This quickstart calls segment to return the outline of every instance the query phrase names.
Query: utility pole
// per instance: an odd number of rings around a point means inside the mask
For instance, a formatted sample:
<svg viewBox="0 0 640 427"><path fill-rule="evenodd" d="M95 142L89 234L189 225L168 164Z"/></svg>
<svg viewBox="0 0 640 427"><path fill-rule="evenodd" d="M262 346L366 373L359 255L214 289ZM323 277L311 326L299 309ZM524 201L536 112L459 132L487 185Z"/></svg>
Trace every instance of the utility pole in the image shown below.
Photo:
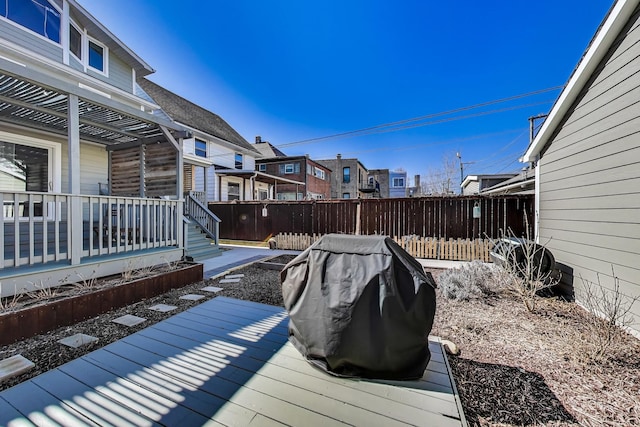
<svg viewBox="0 0 640 427"><path fill-rule="evenodd" d="M530 139L529 143L531 143L533 140L535 136L534 134L535 130L535 120L545 118L549 115L547 114L540 114L538 115L529 117L530 127Z"/></svg>
<svg viewBox="0 0 640 427"><path fill-rule="evenodd" d="M456 152L456 156L459 160L460 164L460 194L462 195L463 193L462 184L464 180L464 164L472 164L476 162L462 162L462 157L460 152Z"/></svg>

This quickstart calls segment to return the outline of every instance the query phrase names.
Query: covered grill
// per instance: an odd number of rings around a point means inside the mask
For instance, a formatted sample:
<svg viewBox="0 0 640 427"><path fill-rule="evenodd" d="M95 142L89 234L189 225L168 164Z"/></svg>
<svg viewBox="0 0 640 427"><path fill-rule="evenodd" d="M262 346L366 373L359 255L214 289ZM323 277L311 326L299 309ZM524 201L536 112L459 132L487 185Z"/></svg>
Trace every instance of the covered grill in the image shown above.
<svg viewBox="0 0 640 427"><path fill-rule="evenodd" d="M281 276L284 304L290 315L289 338L296 348L312 363L332 374L375 378L414 379L422 376L430 358L427 342L435 314L435 282L429 273L425 273L421 265L390 238L381 236L326 235L284 267Z"/></svg>

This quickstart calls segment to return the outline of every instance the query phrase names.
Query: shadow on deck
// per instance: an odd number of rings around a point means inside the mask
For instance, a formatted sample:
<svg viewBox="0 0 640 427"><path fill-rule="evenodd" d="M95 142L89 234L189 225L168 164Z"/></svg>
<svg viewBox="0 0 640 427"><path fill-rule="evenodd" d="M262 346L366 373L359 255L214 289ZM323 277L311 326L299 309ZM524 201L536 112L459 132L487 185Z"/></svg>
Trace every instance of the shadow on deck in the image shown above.
<svg viewBox="0 0 640 427"><path fill-rule="evenodd" d="M422 425L461 426L465 423L440 343L430 340L432 359L423 378L419 381L399 382L358 380L332 377L310 366L288 342L287 315L282 308L227 298L218 297L0 393L0 425L22 422L44 425L49 424L75 425L95 423L101 425L307 425Z"/></svg>

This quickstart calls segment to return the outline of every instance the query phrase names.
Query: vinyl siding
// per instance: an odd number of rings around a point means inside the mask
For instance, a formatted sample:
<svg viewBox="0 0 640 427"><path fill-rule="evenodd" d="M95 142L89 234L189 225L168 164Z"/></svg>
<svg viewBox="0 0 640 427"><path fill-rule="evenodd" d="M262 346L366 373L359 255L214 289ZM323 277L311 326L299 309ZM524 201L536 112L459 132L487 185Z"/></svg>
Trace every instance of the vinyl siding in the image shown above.
<svg viewBox="0 0 640 427"><path fill-rule="evenodd" d="M99 195L99 187L98 183L108 183L108 154L104 147L91 144L87 144L81 143L80 150L80 181L81 186L80 190L81 194L88 195ZM63 193L69 193L69 175L68 150L68 144L64 141L61 145L62 160L61 171L61 187Z"/></svg>
<svg viewBox="0 0 640 427"><path fill-rule="evenodd" d="M4 18L0 18L0 37L9 41L29 51L35 52L49 59L62 63L62 46L48 40L17 24L12 23Z"/></svg>
<svg viewBox="0 0 640 427"><path fill-rule="evenodd" d="M69 66L74 69L81 72L84 72L84 68L83 64L72 55L70 53L69 58Z"/></svg>
<svg viewBox="0 0 640 427"><path fill-rule="evenodd" d="M132 69L126 63L116 56L109 49L108 76L95 72L91 68L87 68L87 73L93 77L130 93L133 93Z"/></svg>
<svg viewBox="0 0 640 427"><path fill-rule="evenodd" d="M576 287L578 300L583 279L597 283L598 275L602 284L607 290L613 288L612 269L620 280L620 291L628 296L640 295L640 24L638 7L630 21L565 118L540 160L540 214L539 234L541 242L546 242L557 260L572 269L572 276L566 277ZM640 304L634 304L633 314L640 321Z"/></svg>

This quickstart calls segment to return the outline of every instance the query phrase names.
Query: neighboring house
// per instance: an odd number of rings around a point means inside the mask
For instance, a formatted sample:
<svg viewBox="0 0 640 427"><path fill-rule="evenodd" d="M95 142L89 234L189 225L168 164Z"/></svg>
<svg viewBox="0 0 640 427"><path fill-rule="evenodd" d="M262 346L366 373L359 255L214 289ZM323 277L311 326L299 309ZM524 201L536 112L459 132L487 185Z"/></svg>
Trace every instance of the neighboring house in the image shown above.
<svg viewBox="0 0 640 427"><path fill-rule="evenodd" d="M259 135L255 137L255 142L253 146L257 151L261 153L263 158L286 157L287 155L268 142L266 141L262 141L262 139Z"/></svg>
<svg viewBox="0 0 640 427"><path fill-rule="evenodd" d="M399 169L400 170L389 171L389 198L401 198L407 196L407 172L403 170Z"/></svg>
<svg viewBox="0 0 640 427"><path fill-rule="evenodd" d="M512 173L507 174L495 174L473 175L466 176L461 185L462 191L462 195L475 195L481 193L487 189L515 177L518 174Z"/></svg>
<svg viewBox="0 0 640 427"><path fill-rule="evenodd" d="M532 169L525 169L518 174L504 181L498 183L492 186L483 188L480 192L480 194L487 195L497 195L516 194L521 195L530 194L534 194L535 190L535 171Z"/></svg>
<svg viewBox="0 0 640 427"><path fill-rule="evenodd" d="M312 160L307 156L280 156L271 158L256 160L256 170L263 173L276 176L301 183L302 185L290 183L286 183L278 184L277 191L277 200L300 200L329 199L331 195L331 170L324 166Z"/></svg>
<svg viewBox="0 0 640 427"><path fill-rule="evenodd" d="M640 296L640 107L640 0L618 0L611 8L538 133L522 159L534 166L536 173L536 239L546 244L563 268L565 281L574 287L577 302L582 300L583 280L598 284L607 292L612 293L618 280L620 293L632 298ZM636 302L632 308L635 333L640 337L640 303Z"/></svg>
<svg viewBox="0 0 640 427"><path fill-rule="evenodd" d="M184 141L184 192L195 192L204 196L204 203L211 201L250 200L275 199L276 183L291 183L291 180L280 179L276 176L256 172L255 165L256 159L263 156L225 121L217 115L177 95L145 78L140 78L138 82L140 89L162 109L159 113L188 130L190 134Z"/></svg>
<svg viewBox="0 0 640 427"><path fill-rule="evenodd" d="M367 181L360 190L368 196L365 197L374 198L389 198L389 169L369 169L368 174Z"/></svg>
<svg viewBox="0 0 640 427"><path fill-rule="evenodd" d="M137 266L141 267L179 260L183 257L182 148L183 127L153 113L159 106L135 95L135 79L151 74L154 70L74 0L44 0L24 1L0 1L0 196L2 200L2 243L0 247L1 296L32 289L37 285L45 287L85 278L115 274Z"/></svg>
<svg viewBox="0 0 640 427"><path fill-rule="evenodd" d="M362 198L366 197L366 193L362 191L363 186L368 176L367 169L362 165L358 159L343 159L339 153L335 159L321 160L317 160L318 163L324 166L332 171L331 178L331 199L347 199Z"/></svg>

